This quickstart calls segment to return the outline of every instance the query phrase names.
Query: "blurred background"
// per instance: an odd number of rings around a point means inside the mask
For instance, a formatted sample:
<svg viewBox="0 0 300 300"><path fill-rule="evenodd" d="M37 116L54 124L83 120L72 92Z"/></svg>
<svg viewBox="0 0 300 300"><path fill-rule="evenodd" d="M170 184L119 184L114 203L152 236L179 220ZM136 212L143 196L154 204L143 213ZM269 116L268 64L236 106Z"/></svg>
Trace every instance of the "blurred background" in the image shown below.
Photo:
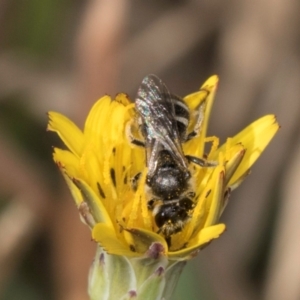
<svg viewBox="0 0 300 300"><path fill-rule="evenodd" d="M52 160L52 146L60 144L55 135L46 132L47 111L54 110L65 114L81 126L92 104L103 95L126 92L133 98L143 77L151 72L157 74L174 93L183 96L197 90L210 75L219 74L220 82L208 133L219 136L222 141L235 134L257 118L270 113L276 114L281 126L281 130L254 167L252 173L238 190L234 192L222 220L227 224L227 230L223 236L201 252L199 256L186 266L173 300L236 300L262 299L267 300L300 300L300 177L299 125L300 101L299 2L288 0L227 0L167 0L163 1L113 0L84 1L56 0L0 0L0 300L86 300L87 273L95 251L95 245L91 240L88 228L82 225L68 190Z"/></svg>

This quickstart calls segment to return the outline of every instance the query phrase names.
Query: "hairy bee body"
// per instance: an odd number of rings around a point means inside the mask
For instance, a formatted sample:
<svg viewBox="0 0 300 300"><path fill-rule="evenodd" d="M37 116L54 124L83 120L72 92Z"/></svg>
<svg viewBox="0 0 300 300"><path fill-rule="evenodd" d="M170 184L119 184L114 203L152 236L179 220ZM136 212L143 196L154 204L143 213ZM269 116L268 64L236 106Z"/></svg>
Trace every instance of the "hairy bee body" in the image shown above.
<svg viewBox="0 0 300 300"><path fill-rule="evenodd" d="M148 170L146 181L146 190L148 206L152 213L159 232L163 234L170 245L171 235L172 235L182 230L184 226L189 219L195 205L194 200L195 196L191 173L189 169L189 160L203 165L204 161L199 158L184 155L181 144L198 134L197 130L187 134L187 130L190 120L190 115L189 108L181 98L170 93L166 86L159 78L154 75L149 75L145 77L140 86L135 101L135 107L138 114L140 130L145 141L143 142L131 138L131 142L140 146L144 144L146 155L146 163ZM195 123L198 130L201 126L203 107L199 107L199 112Z"/></svg>

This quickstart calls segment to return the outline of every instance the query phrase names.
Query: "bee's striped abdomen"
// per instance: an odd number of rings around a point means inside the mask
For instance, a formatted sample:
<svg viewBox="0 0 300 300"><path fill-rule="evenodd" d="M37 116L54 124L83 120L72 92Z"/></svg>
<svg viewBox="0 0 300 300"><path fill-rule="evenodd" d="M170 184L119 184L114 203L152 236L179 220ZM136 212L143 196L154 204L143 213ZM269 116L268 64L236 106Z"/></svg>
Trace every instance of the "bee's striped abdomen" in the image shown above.
<svg viewBox="0 0 300 300"><path fill-rule="evenodd" d="M186 137L186 133L187 129L189 123L190 115L188 107L180 97L173 95L171 97L174 108L175 114L175 118L179 135L181 141L184 141Z"/></svg>

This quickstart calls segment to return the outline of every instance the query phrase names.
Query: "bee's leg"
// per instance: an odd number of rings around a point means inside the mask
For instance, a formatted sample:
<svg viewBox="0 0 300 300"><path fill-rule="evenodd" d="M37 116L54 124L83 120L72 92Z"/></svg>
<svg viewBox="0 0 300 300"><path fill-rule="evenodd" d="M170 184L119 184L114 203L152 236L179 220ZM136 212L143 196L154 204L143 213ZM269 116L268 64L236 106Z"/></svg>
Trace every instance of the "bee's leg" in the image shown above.
<svg viewBox="0 0 300 300"><path fill-rule="evenodd" d="M137 146L141 147L145 147L145 143L141 140L135 137L134 136L132 132L132 124L133 122L132 121L127 123L125 131L126 131L126 135L130 143Z"/></svg>
<svg viewBox="0 0 300 300"><path fill-rule="evenodd" d="M197 134L194 130L190 133L189 133L184 141L185 142L186 142L194 138Z"/></svg>
<svg viewBox="0 0 300 300"><path fill-rule="evenodd" d="M196 164L201 166L202 167L213 167L217 165L217 162L212 161L208 161L204 159L199 158L194 156L187 155L185 156L189 162L192 162Z"/></svg>
<svg viewBox="0 0 300 300"><path fill-rule="evenodd" d="M130 139L130 143L140 147L145 147L145 143L143 141L133 138L134 139Z"/></svg>
<svg viewBox="0 0 300 300"><path fill-rule="evenodd" d="M137 173L131 180L131 186L134 191L137 191L138 183L139 180L142 174L141 172Z"/></svg>

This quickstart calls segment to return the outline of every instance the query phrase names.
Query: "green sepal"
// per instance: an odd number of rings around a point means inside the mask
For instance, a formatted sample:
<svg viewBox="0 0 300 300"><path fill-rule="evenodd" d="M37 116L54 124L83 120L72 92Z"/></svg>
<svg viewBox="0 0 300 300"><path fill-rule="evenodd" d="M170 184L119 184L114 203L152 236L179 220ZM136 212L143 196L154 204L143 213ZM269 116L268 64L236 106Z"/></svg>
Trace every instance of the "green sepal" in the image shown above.
<svg viewBox="0 0 300 300"><path fill-rule="evenodd" d="M165 288L166 281L165 276L165 268L161 266L159 266L156 270L141 286L138 290L138 295L137 299L140 300L146 300L163 299L163 292Z"/></svg>
<svg viewBox="0 0 300 300"><path fill-rule="evenodd" d="M124 256L113 255L107 254L99 245L96 254L95 259L91 268L89 276L89 284L88 289L90 300L104 300L127 299L132 299L131 295L136 292L137 285L135 273L131 264L129 260Z"/></svg>

